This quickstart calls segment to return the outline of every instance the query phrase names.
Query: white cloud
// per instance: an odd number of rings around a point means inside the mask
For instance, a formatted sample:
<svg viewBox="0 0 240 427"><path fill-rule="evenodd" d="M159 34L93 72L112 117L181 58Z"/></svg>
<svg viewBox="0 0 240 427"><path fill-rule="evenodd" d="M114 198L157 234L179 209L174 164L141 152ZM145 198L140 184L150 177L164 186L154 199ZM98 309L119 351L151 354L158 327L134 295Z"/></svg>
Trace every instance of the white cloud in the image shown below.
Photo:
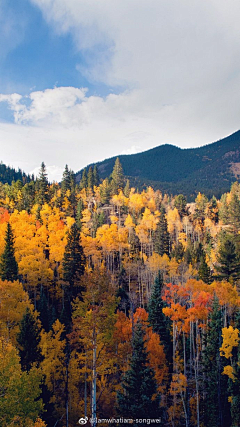
<svg viewBox="0 0 240 427"><path fill-rule="evenodd" d="M14 114L16 125L5 125L0 127L0 139L5 138L16 151L21 166L26 159L31 168L37 167L43 159L47 164L63 166L65 162L76 171L88 163L125 152L145 150L166 142L184 147L197 146L211 142L232 133L239 128L239 112L240 60L239 51L240 29L239 23L240 3L236 0L202 0L148 0L30 0L41 9L45 18L58 34L71 33L76 47L84 58L86 65L79 64L78 68L92 81L102 82L113 87L113 93L106 97L88 96L86 89L62 87L33 92L26 97L15 94L0 97L0 101L7 101ZM125 89L119 94L114 93L114 87L120 85ZM38 149L41 155L36 160ZM29 150L30 141L33 148ZM12 149L10 159L14 156Z"/></svg>
<svg viewBox="0 0 240 427"><path fill-rule="evenodd" d="M64 169L58 166L54 165L46 166L46 171L48 176L48 180L51 182L55 181L56 182L60 182L62 178ZM39 175L40 167L35 167L34 169L30 171L31 176L32 174L36 177Z"/></svg>

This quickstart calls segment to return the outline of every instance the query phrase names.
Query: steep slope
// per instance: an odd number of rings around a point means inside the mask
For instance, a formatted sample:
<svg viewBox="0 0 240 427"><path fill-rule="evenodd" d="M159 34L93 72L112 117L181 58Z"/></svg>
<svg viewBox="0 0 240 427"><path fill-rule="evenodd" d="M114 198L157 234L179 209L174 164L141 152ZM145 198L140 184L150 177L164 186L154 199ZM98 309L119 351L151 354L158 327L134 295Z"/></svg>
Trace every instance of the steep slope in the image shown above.
<svg viewBox="0 0 240 427"><path fill-rule="evenodd" d="M181 193L185 194L190 198L195 196L198 191L205 192L206 195L210 196L214 194L219 197L224 192L229 190L232 182L236 181L240 176L240 130L221 140L199 148L189 149L183 149L170 145L163 145L141 153L130 155L120 155L119 158L121 162L126 176L130 178L131 184L141 188L146 185L151 185L156 189L158 188L163 191L174 194ZM97 163L100 177L105 178L111 174L116 158L114 157ZM80 179L81 170L77 175L77 179Z"/></svg>

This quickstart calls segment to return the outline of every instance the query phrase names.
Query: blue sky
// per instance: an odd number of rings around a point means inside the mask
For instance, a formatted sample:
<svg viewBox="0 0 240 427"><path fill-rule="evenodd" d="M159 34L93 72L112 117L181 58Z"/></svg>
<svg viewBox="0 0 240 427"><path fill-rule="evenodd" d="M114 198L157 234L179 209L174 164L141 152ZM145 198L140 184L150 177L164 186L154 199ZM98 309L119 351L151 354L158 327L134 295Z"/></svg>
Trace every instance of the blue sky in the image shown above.
<svg viewBox="0 0 240 427"><path fill-rule="evenodd" d="M240 6L236 0L205 0L201 2L189 0L114 0L0 0L0 132L1 160L9 165L22 168L27 172L36 171L43 160L48 165L50 179L59 179L66 163L76 171L90 163L118 154L142 151L164 143L170 143L183 147L194 147L215 141L239 129L240 39L239 18Z"/></svg>

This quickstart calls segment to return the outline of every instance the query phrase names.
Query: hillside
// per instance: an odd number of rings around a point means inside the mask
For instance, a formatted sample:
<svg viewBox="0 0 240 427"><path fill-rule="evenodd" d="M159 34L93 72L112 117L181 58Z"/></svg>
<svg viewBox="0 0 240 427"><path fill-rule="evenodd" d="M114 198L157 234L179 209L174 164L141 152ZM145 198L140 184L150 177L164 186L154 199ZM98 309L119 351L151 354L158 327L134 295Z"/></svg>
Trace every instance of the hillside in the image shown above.
<svg viewBox="0 0 240 427"><path fill-rule="evenodd" d="M8 166L7 166L1 162L0 165L0 182L4 184L6 183L10 185L13 182L11 181L15 181L15 182L19 180L23 182L24 185L26 182L30 182L31 179L35 179L34 178L33 176L27 175L20 169L17 170Z"/></svg>
<svg viewBox="0 0 240 427"><path fill-rule="evenodd" d="M214 195L218 197L224 192L228 191L232 183L240 178L240 130L223 139L199 148L188 149L184 149L171 145L162 145L144 152L131 155L121 155L119 156L125 175L129 178L132 185L139 188L150 185L155 189L159 189L165 192L174 194L181 193L185 194L190 199L195 196L199 191L204 193L208 196ZM105 178L111 174L116 158L116 156L97 163L100 178ZM81 175L81 171L76 174L77 180L79 180Z"/></svg>

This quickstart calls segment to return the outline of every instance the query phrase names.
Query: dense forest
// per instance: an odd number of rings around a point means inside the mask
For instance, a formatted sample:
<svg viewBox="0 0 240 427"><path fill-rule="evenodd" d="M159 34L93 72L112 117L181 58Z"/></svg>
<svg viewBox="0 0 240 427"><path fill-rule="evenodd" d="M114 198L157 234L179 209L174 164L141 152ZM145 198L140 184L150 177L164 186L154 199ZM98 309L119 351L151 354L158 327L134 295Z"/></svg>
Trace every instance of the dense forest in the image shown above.
<svg viewBox="0 0 240 427"><path fill-rule="evenodd" d="M17 170L8 166L7 166L1 162L0 165L0 182L2 183L6 183L11 184L13 180L14 181L21 180L24 184L31 181L32 180L34 180L34 177L26 174L20 169Z"/></svg>
<svg viewBox="0 0 240 427"><path fill-rule="evenodd" d="M238 181L219 199L199 193L194 202L188 204L184 195L169 196L149 187L141 193L131 187L125 178L120 162L117 158L110 176L100 181L96 165L83 172L80 182L75 183L75 174L66 166L61 183L49 184L44 162L36 180L6 182L0 184L0 423L1 427L73 427L80 424L142 425L157 424L165 427L235 427L240 425L240 295L240 186Z"/></svg>

